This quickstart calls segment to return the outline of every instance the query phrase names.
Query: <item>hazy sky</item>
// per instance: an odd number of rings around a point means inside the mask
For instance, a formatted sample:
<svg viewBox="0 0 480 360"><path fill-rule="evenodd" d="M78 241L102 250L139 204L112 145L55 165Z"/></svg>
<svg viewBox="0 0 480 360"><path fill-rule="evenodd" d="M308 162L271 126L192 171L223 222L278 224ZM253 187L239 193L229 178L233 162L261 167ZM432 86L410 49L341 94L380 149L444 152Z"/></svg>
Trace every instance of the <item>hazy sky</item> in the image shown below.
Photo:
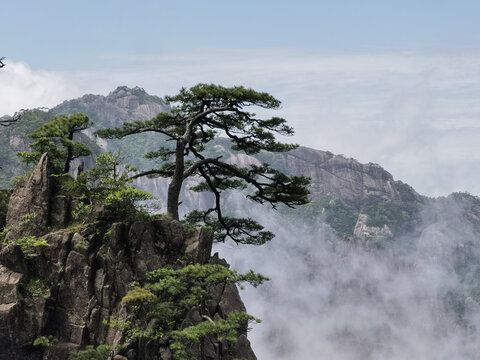
<svg viewBox="0 0 480 360"><path fill-rule="evenodd" d="M181 86L191 86L198 82L211 82L227 85L243 85L270 92L283 101L283 109L274 115L286 117L298 132L292 141L312 147L344 154L362 161L379 163L399 179L410 184L425 195L444 195L454 191L468 191L480 196L480 154L477 150L480 131L480 1L394 0L270 1L183 0L171 1L27 1L3 2L0 8L1 39L0 56L6 56L7 66L0 71L0 114L10 114L21 108L55 105L64 100L88 93L107 94L119 85L139 86L156 95L174 94Z"/></svg>

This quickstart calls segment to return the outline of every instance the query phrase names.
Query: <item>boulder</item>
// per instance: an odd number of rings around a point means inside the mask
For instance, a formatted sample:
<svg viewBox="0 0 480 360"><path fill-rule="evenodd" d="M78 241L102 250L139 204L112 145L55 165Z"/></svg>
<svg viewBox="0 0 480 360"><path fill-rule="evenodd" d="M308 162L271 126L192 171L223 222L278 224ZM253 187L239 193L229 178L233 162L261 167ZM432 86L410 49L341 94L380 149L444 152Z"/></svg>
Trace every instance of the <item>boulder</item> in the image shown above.
<svg viewBox="0 0 480 360"><path fill-rule="evenodd" d="M27 180L17 185L12 194L9 203L6 222L6 226L9 230L7 236L7 240L16 239L33 235L38 236L44 234L50 222L50 201L52 186L50 176L50 166L47 154L45 152L42 156L37 166Z"/></svg>

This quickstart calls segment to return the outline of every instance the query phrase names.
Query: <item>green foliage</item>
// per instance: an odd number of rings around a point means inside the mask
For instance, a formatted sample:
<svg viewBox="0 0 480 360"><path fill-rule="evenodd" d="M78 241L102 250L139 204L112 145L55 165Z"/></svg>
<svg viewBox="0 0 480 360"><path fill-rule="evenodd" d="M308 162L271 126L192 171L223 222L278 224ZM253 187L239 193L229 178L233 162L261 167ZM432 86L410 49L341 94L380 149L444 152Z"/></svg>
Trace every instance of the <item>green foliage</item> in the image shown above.
<svg viewBox="0 0 480 360"><path fill-rule="evenodd" d="M187 237L193 236L196 232L196 225L188 222L189 221L183 220L182 221L183 229L186 237L189 238Z"/></svg>
<svg viewBox="0 0 480 360"><path fill-rule="evenodd" d="M4 240L3 243L4 246L7 246L13 243L17 244L21 249L26 256L32 256L38 249L42 247L46 247L50 246L45 239L41 238L37 238L36 236L27 236L22 238L8 241L8 242Z"/></svg>
<svg viewBox="0 0 480 360"><path fill-rule="evenodd" d="M14 123L7 127L2 128L0 132L0 150L2 171L0 171L0 188L11 188L11 180L15 177L21 177L29 170L29 166L23 165L20 162L16 153L9 145L11 140L15 139L16 141L28 143L28 139L26 139L26 134L30 133L36 128L47 122L50 116L47 112L37 109L33 110L28 110L22 113L21 120Z"/></svg>
<svg viewBox="0 0 480 360"><path fill-rule="evenodd" d="M317 227L324 221L333 228L340 237L349 236L353 235L355 225L358 218L358 210L339 199L328 196L318 196L303 206L293 210L289 208L284 207L280 209L283 218L294 223L301 223L311 227Z"/></svg>
<svg viewBox="0 0 480 360"><path fill-rule="evenodd" d="M207 321L179 330L172 331L172 338L174 341L170 344L170 348L173 352L175 360L191 360L196 358L190 355L188 351L192 344L198 343L204 338L208 336L215 336L218 341L237 342L237 332L240 327L250 321L261 322L260 320L244 312L234 311L229 314L227 319L220 319L216 321Z"/></svg>
<svg viewBox="0 0 480 360"><path fill-rule="evenodd" d="M168 191L167 214L172 218L179 220L179 198L184 180L194 175L202 178L201 183L194 187L194 191L210 191L216 196L215 206L205 212L202 216L195 214L199 224L206 224L217 230L222 229L216 240L228 237L239 243L260 244L271 239L274 234L263 231L263 227L251 219L234 219L223 216L220 199L222 192L234 189L246 189L247 198L260 203L267 203L273 206L280 203L290 206L299 205L307 203L309 180L304 177L288 176L266 164L259 166L240 167L220 160L222 156L214 156L206 150L206 144L210 143L220 133L229 137L232 150L255 155L262 150L278 152L294 149L296 145L284 144L276 141L275 134L292 135L294 130L281 118L260 119L252 112L246 111L250 107L268 109L277 109L281 106L279 101L267 93L258 92L241 86L229 88L211 84L199 84L189 89L182 88L176 96L166 96L166 103L172 107L170 112L161 113L151 120L125 123L120 128L100 130L96 133L103 137L120 139L131 134L146 133L160 134L158 149L145 153L146 158L159 160L158 168L139 173L135 176L158 176L171 178ZM165 138L170 141L171 146L165 146ZM194 220L192 215L188 221ZM216 215L216 220L210 215Z"/></svg>
<svg viewBox="0 0 480 360"><path fill-rule="evenodd" d="M9 230L8 228L3 228L1 232L0 230L0 248L4 245L6 245L5 240L5 238Z"/></svg>
<svg viewBox="0 0 480 360"><path fill-rule="evenodd" d="M111 228L108 230L107 230L103 236L103 242L104 244L108 244L110 242L111 236Z"/></svg>
<svg viewBox="0 0 480 360"><path fill-rule="evenodd" d="M96 168L88 171L86 175L93 199L99 199L105 206L106 212L114 213L121 218L136 213L135 202L154 198L151 194L135 189L132 184L132 180L129 175L137 169L127 164L124 171L120 171L121 164L120 161L120 156L109 151L104 154L99 155L96 159Z"/></svg>
<svg viewBox="0 0 480 360"><path fill-rule="evenodd" d="M50 288L45 280L40 278L34 278L29 280L25 287L25 290L28 296L34 297L38 297L49 298L50 296Z"/></svg>
<svg viewBox="0 0 480 360"><path fill-rule="evenodd" d="M92 211L92 207L91 205L84 202L85 201L80 201L72 212L72 218L77 221L82 222L84 223L94 219L94 215Z"/></svg>
<svg viewBox="0 0 480 360"><path fill-rule="evenodd" d="M342 235L353 235L354 229L357 221L358 215L356 211L351 207L347 205L342 201L338 199L336 199L328 203L326 214L326 222L338 233Z"/></svg>
<svg viewBox="0 0 480 360"><path fill-rule="evenodd" d="M418 216L420 209L420 202L406 202L408 201L397 202L387 201L381 198L374 196L370 196L361 200L361 210L360 212L368 215L367 225L372 226L381 227L387 224L394 234L403 234L414 230L418 220Z"/></svg>
<svg viewBox="0 0 480 360"><path fill-rule="evenodd" d="M130 175L136 169L128 164L124 166L124 171L121 170L122 166L119 154L114 154L109 151L96 157L96 167L90 170L83 172L77 179L65 183L63 187L64 191L69 191L78 194L83 194L82 199L72 213L73 218L78 221L90 221L100 215L101 219L112 220L120 219L122 220L129 219L138 215L140 210L135 206L136 202L154 198L151 194L138 190L133 187ZM100 214L94 212L94 208L102 209Z"/></svg>
<svg viewBox="0 0 480 360"><path fill-rule="evenodd" d="M129 303L140 302L138 303L146 302L150 302L155 301L156 297L151 291L137 286L134 289L130 290L122 300L122 304L125 303Z"/></svg>
<svg viewBox="0 0 480 360"><path fill-rule="evenodd" d="M419 201L420 200L418 195L417 195L412 187L400 181L395 181L393 184L394 189L398 192L403 203L404 202L412 202L414 203Z"/></svg>
<svg viewBox="0 0 480 360"><path fill-rule="evenodd" d="M29 223L30 223L31 220L35 218L35 215L33 214L23 214L21 218L20 225L25 225Z"/></svg>
<svg viewBox="0 0 480 360"><path fill-rule="evenodd" d="M107 360L112 353L112 347L107 345L99 345L96 349L92 346L88 346L83 350L79 350L71 352L69 360Z"/></svg>
<svg viewBox="0 0 480 360"><path fill-rule="evenodd" d="M215 241L220 242L224 241L228 237L234 238L237 244L261 245L272 239L275 235L269 231L263 231L264 227L250 218L238 218L223 216L221 220L211 215L209 211L204 211L194 210L187 215L182 221L187 228L199 225L207 226L213 229ZM253 232L256 236L252 236Z"/></svg>
<svg viewBox="0 0 480 360"><path fill-rule="evenodd" d="M8 209L8 205L11 193L10 190L0 190L0 229L2 229L6 224L6 216Z"/></svg>
<svg viewBox="0 0 480 360"><path fill-rule="evenodd" d="M57 342L58 342L58 339L52 335L48 335L50 336L41 336L36 338L33 343L33 346L37 347L41 347L46 348L50 347Z"/></svg>
<svg viewBox="0 0 480 360"><path fill-rule="evenodd" d="M18 154L25 163L34 163L38 162L42 154L46 152L49 154L49 158L54 165L55 173L68 173L70 169L70 162L79 157L91 154L91 149L80 141L74 141L74 134L91 127L93 124L86 115L79 113L67 116L54 117L52 120L38 128L28 136L34 140L29 146L35 150L34 152L19 152Z"/></svg>
<svg viewBox="0 0 480 360"><path fill-rule="evenodd" d="M197 342L206 335L215 335L230 342L236 339L236 332L241 324L245 323L249 320L256 320L250 315L243 313L234 313L228 319L207 323L203 322L182 330L182 324L188 312L193 308L198 308L204 314L205 302L208 298L208 290L213 286L219 284L240 284L246 282L256 287L269 279L252 271L245 274L240 274L221 265L210 265L192 264L180 269L162 268L148 273L146 281L142 285L135 283L132 288L122 300L133 316L131 321L111 318L108 324L125 332L129 338L134 339L138 338L159 339L171 333L175 344L172 350L179 351L175 355L175 359L183 359L182 355L186 345L190 342ZM153 318L155 326L148 326Z"/></svg>
<svg viewBox="0 0 480 360"><path fill-rule="evenodd" d="M88 248L88 242L84 240L76 240L74 244L74 248L79 250L83 250Z"/></svg>

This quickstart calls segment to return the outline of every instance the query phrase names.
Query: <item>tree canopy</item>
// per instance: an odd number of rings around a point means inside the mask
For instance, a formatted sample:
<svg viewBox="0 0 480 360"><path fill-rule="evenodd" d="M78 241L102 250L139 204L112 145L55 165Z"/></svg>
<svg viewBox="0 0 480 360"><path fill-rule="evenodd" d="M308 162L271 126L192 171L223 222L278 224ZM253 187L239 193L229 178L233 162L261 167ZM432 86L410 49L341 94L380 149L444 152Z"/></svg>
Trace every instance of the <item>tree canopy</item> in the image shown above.
<svg viewBox="0 0 480 360"><path fill-rule="evenodd" d="M73 212L73 218L82 221L91 221L96 217L104 220L115 221L113 220L122 221L128 220L141 213L136 205L140 201L146 200L154 198L153 195L137 189L132 185L131 173L137 170L129 164L121 165L121 158L120 154L115 154L108 150L106 153L98 155L95 160L97 166L78 175L76 181L66 181L63 185L63 189L72 194L80 195L81 200L77 207Z"/></svg>
<svg viewBox="0 0 480 360"><path fill-rule="evenodd" d="M5 127L10 125L13 123L17 122L21 117L25 110L21 110L17 112L12 116L8 116L8 115L0 117L0 126L4 126Z"/></svg>
<svg viewBox="0 0 480 360"><path fill-rule="evenodd" d="M267 165L243 167L227 162L220 157L210 157L204 154L205 145L210 142L218 135L226 136L231 140L233 150L242 151L247 154L256 154L262 150L274 152L288 151L298 146L277 142L275 135L293 135L293 129L287 125L285 119L277 117L262 119L248 109L253 108L271 110L280 108L281 102L267 93L245 88L241 86L228 88L211 84L199 84L189 89L182 88L178 94L164 98L172 110L159 114L149 121L136 121L132 123L124 123L122 127L97 131L97 135L108 138L122 138L130 135L148 132L163 134L162 143L157 150L146 154L147 158L160 159L162 163L158 168L139 173L134 177L149 176L158 176L171 178L168 189L167 216L179 220L179 197L184 180L193 176L198 176L201 182L191 190L198 191L211 191L215 196L215 204L213 208L203 211L195 211L186 218L191 221L212 226L217 232L217 240L223 241L228 236L238 243L260 244L273 238L273 234L263 230L263 226L248 218L234 218L223 215L221 204L221 193L229 189L247 189L247 198L260 203L269 203L274 207L280 203L291 206L307 203L309 178L299 176L288 176ZM163 146L174 143L173 147Z"/></svg>
<svg viewBox="0 0 480 360"><path fill-rule="evenodd" d="M91 154L91 149L80 141L74 141L74 134L91 127L93 124L87 116L81 113L77 113L69 116L54 117L52 120L38 128L28 136L36 141L29 145L36 151L32 152L19 152L18 154L24 162L31 163L36 163L44 152L48 152L50 160L52 160L57 172L69 173L71 161L82 156L86 156Z"/></svg>

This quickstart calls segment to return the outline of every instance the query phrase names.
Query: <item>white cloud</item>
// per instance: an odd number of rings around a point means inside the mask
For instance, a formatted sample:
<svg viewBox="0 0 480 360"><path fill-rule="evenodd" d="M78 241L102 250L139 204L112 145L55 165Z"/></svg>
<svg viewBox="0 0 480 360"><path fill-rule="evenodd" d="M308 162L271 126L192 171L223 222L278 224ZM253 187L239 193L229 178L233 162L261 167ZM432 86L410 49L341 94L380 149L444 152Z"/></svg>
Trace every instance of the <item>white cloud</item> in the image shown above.
<svg viewBox="0 0 480 360"><path fill-rule="evenodd" d="M118 85L141 86L151 93L161 96L174 93L182 86L190 86L200 82L211 82L226 85L243 85L271 93L283 101L283 108L277 115L285 117L296 129L296 136L290 140L308 146L351 156L363 162L377 162L391 172L395 177L409 183L422 193L429 195L439 195L458 190L467 190L480 195L480 168L476 140L480 132L480 54L451 55L432 55L373 53L357 54L328 54L274 50L222 51L173 55L116 55L104 59L106 65L97 64L98 69L64 73L33 71L23 64L10 64L10 70L0 72L0 92L3 100L0 109L8 114L23 106L51 106L64 99L86 93L99 93L106 94Z"/></svg>
<svg viewBox="0 0 480 360"><path fill-rule="evenodd" d="M44 71L34 71L26 63L8 61L6 66L0 71L0 115L11 114L21 109L41 107L52 107L67 99L80 94L79 90L77 89L68 82L66 77L59 73Z"/></svg>
<svg viewBox="0 0 480 360"><path fill-rule="evenodd" d="M262 323L253 327L249 337L258 359L271 359L400 360L409 359L436 360L440 359L459 360L478 358L480 334L464 329L477 329L480 324L480 306L471 296L465 304L461 321L468 326L460 326L449 296L459 293L468 294L468 286L457 271L457 264L463 264L467 253L470 258L478 256L478 241L473 228L465 223L461 235L450 225L464 216L462 207L452 201L434 206L428 211L436 214L437 222L429 226L423 225L418 237L404 237L381 248L367 242L345 241L336 238L330 229L318 219L313 223L291 219L285 222L285 217L264 206L245 202L235 195L224 200L238 217L247 213L277 235L272 241L259 247L237 246L233 243L215 244L214 248L238 271L245 272L252 269L272 279L258 288L247 287L240 293L249 313L262 319Z"/></svg>

